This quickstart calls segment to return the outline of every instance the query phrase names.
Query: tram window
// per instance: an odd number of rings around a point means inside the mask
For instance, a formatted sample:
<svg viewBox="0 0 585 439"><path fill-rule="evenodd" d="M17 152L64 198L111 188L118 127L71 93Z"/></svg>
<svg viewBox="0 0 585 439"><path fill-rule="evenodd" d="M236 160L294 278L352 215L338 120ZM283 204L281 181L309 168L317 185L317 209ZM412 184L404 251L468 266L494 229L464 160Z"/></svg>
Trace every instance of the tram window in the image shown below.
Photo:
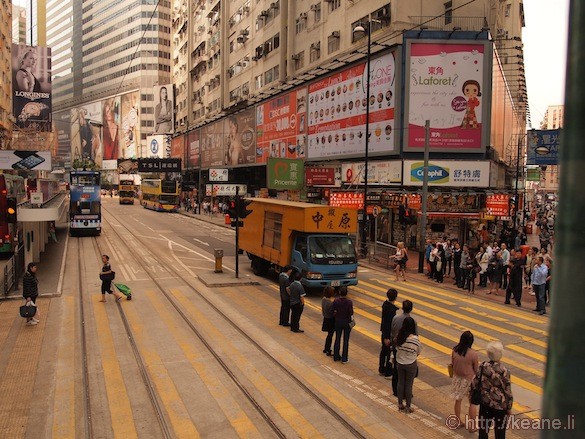
<svg viewBox="0 0 585 439"><path fill-rule="evenodd" d="M73 202L75 203L71 203L70 209L70 213L73 214L79 214L81 213L80 202Z"/></svg>

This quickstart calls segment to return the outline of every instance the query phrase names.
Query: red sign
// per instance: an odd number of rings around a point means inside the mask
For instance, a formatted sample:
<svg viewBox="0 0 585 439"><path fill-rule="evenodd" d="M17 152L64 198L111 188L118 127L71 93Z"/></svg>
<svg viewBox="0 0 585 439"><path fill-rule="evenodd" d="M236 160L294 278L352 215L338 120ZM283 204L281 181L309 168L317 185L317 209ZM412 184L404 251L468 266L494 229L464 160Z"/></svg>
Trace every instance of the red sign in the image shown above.
<svg viewBox="0 0 585 439"><path fill-rule="evenodd" d="M499 216L510 216L509 207L509 195L503 194L496 194L494 195L486 195L486 207L488 215Z"/></svg>
<svg viewBox="0 0 585 439"><path fill-rule="evenodd" d="M173 158L179 158L184 161L185 149L185 136L181 135L171 139L171 152L170 157Z"/></svg>
<svg viewBox="0 0 585 439"><path fill-rule="evenodd" d="M406 206L410 209L417 209L417 210L422 208L422 200L421 195L417 194L409 194L407 200L408 205Z"/></svg>
<svg viewBox="0 0 585 439"><path fill-rule="evenodd" d="M335 181L335 172L334 168L320 167L312 167L310 168L305 168L305 174L306 184L311 186L320 185L326 186L330 186L334 185Z"/></svg>
<svg viewBox="0 0 585 439"><path fill-rule="evenodd" d="M364 201L364 193L346 192L331 192L329 198L329 205L333 207L342 207L356 209L363 209Z"/></svg>

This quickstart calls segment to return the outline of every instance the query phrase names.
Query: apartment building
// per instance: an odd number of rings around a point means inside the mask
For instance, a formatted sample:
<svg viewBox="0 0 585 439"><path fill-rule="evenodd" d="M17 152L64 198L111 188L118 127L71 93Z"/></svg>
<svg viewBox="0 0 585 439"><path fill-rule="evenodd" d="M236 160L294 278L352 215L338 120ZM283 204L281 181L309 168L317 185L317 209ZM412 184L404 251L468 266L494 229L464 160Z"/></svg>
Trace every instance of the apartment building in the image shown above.
<svg viewBox="0 0 585 439"><path fill-rule="evenodd" d="M0 17L0 57L3 61L0 65L0 149L9 149L11 144L13 119L12 114L12 82L11 63L6 61L11 59L12 23L12 10L10 0L1 0Z"/></svg>

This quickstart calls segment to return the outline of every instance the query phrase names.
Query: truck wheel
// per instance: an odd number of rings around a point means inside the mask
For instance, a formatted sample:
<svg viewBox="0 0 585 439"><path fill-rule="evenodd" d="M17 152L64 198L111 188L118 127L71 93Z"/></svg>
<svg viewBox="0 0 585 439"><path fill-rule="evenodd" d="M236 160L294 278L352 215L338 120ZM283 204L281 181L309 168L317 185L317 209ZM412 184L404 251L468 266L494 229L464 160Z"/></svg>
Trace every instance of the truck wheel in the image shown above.
<svg viewBox="0 0 585 439"><path fill-rule="evenodd" d="M267 274L269 267L269 263L262 259L255 256L252 260L251 264L253 273L258 276L263 276Z"/></svg>

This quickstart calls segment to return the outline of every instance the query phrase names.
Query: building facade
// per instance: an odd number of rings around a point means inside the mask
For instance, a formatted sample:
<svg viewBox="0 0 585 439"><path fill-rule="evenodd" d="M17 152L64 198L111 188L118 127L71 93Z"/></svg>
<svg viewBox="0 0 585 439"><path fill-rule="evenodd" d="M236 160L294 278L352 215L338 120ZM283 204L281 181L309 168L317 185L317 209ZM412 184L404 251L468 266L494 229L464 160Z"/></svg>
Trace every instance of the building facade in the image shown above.
<svg viewBox="0 0 585 439"><path fill-rule="evenodd" d="M0 40L3 42L0 45L0 57L3 61L0 65L0 82L2 85L0 88L0 149L9 149L11 144L13 119L12 114L12 81L11 62L5 60L11 60L12 22L12 10L10 0L1 0L0 17Z"/></svg>

